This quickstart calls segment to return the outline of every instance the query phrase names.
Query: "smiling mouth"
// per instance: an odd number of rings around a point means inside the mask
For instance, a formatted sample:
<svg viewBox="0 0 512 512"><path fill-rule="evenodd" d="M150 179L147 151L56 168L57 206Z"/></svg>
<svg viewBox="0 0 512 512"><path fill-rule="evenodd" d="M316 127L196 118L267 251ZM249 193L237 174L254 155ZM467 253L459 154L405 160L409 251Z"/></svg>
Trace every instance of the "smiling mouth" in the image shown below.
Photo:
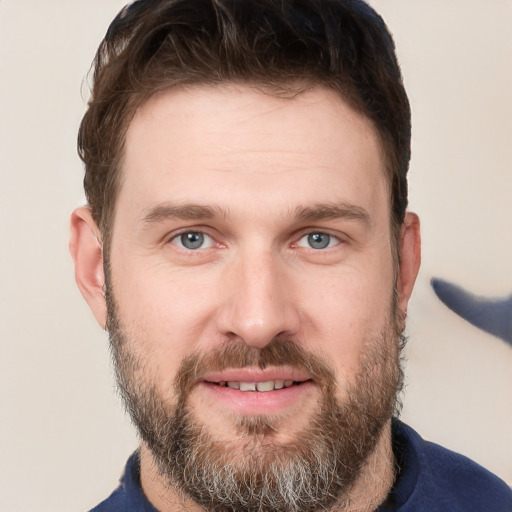
<svg viewBox="0 0 512 512"><path fill-rule="evenodd" d="M303 381L283 380L267 380L269 381L252 382L230 381L225 381L215 382L205 381L209 384L215 385L245 392L266 392L288 388L293 386L297 386L310 381L308 380Z"/></svg>

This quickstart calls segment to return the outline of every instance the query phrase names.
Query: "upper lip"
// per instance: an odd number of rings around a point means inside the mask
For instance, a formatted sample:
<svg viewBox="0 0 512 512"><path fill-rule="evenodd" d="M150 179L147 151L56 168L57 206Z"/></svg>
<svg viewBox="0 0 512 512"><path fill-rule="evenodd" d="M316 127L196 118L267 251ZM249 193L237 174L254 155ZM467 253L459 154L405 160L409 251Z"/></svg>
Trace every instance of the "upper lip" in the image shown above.
<svg viewBox="0 0 512 512"><path fill-rule="evenodd" d="M313 377L305 371L292 368L282 367L268 368L263 370L258 368L250 368L228 369L222 371L206 373L201 379L202 381L215 383L224 382L239 382L254 383L278 380L300 382L309 380Z"/></svg>

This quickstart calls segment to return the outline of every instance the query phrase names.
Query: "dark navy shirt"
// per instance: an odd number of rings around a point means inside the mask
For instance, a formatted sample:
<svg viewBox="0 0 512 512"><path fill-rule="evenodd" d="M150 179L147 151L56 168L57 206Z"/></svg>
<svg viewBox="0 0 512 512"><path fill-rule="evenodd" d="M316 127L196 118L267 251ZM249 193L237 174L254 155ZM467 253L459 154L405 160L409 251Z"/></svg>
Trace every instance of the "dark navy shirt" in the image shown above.
<svg viewBox="0 0 512 512"><path fill-rule="evenodd" d="M379 507L377 512L512 512L512 492L503 481L471 460L433 443L425 441L412 429L395 418L392 425L393 437L393 446L397 467L397 478L386 502ZM106 500L96 507L90 512L158 512L145 497L140 486L140 463L137 451L129 459L119 486Z"/></svg>

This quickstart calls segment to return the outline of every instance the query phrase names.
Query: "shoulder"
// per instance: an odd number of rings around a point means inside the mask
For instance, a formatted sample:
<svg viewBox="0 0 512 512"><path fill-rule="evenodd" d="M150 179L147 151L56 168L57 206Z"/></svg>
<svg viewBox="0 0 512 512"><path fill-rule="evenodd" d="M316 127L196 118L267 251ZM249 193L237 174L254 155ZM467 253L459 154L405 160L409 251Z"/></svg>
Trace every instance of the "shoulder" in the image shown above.
<svg viewBox="0 0 512 512"><path fill-rule="evenodd" d="M401 448L403 456L403 473L415 482L410 487L410 496L407 503L416 503L414 508L404 507L404 512L408 510L424 510L454 512L512 512L512 491L501 479L470 459L434 443L425 440L411 428L394 419L393 430L395 441Z"/></svg>
<svg viewBox="0 0 512 512"><path fill-rule="evenodd" d="M118 511L129 510L129 507L126 499L127 498L120 485L116 490L115 489L109 497L88 512L114 512Z"/></svg>
<svg viewBox="0 0 512 512"><path fill-rule="evenodd" d="M123 511L138 512L158 512L150 503L145 496L140 485L140 462L138 452L135 452L128 460L124 473L121 478L119 485L108 498L92 509L88 512L119 512Z"/></svg>

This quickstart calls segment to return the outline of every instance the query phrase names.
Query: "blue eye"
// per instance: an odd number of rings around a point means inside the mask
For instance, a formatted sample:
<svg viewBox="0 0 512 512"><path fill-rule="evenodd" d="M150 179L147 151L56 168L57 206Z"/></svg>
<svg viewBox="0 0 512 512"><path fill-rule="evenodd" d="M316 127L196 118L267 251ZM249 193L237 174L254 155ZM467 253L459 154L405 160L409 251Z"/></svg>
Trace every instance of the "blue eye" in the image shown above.
<svg viewBox="0 0 512 512"><path fill-rule="evenodd" d="M210 236L206 234L201 232L189 231L176 236L172 239L171 243L185 249L190 250L194 250L207 248L213 246L213 240Z"/></svg>
<svg viewBox="0 0 512 512"><path fill-rule="evenodd" d="M306 247L318 250L326 249L338 244L339 240L335 237L326 233L322 232L314 232L302 237L299 241L297 245L302 247Z"/></svg>

